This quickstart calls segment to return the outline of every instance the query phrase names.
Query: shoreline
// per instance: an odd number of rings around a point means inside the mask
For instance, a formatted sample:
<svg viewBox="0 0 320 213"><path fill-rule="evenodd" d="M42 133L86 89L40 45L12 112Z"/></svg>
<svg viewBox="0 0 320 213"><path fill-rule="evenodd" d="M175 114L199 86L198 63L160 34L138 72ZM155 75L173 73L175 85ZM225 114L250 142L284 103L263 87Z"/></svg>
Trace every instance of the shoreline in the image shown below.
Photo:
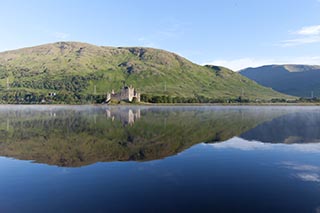
<svg viewBox="0 0 320 213"><path fill-rule="evenodd" d="M162 107L171 106L169 107L175 106L179 107L180 106L232 106L320 106L320 103L246 103L242 104L236 103L188 103L174 103L176 104L168 103L161 103L157 104L153 103L145 103L135 104L127 103L123 103L121 104L0 104L0 107L5 106L41 106L45 107L54 106L108 106L113 107L120 106L118 107L125 106L135 106L133 107L140 106L151 106L149 107L156 106L164 106Z"/></svg>

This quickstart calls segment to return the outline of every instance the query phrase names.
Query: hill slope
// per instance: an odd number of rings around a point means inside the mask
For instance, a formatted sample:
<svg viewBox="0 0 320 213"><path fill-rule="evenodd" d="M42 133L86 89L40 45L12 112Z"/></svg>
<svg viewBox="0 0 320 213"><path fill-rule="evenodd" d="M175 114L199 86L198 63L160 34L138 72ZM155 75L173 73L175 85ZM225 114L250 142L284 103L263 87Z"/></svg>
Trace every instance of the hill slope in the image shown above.
<svg viewBox="0 0 320 213"><path fill-rule="evenodd" d="M286 94L303 97L310 97L313 90L314 95L320 96L320 66L298 65L268 65L264 66L255 68L248 68L240 71L240 74L251 79L264 86L273 88L275 90Z"/></svg>
<svg viewBox="0 0 320 213"><path fill-rule="evenodd" d="M84 43L70 42L60 42L0 53L0 91L3 101L33 99L37 102L37 97L44 96L50 92L56 92L67 103L85 99L96 94L103 96L112 89L119 90L124 82L137 88L141 93L153 95L165 95L187 97L203 96L213 98L235 98L240 96L242 88L246 98L255 99L287 98L285 96L274 91L263 87L237 73L222 67L210 66L199 66L175 54L163 50L148 48L130 47L126 48L120 47L101 47ZM9 90L7 83L9 78Z"/></svg>

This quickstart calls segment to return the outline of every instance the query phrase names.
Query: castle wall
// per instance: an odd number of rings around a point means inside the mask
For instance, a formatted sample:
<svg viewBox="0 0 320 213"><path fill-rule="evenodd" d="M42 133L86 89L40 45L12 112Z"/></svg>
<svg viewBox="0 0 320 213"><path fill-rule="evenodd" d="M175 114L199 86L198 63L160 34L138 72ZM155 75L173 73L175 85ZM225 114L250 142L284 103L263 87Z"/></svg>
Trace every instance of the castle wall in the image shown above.
<svg viewBox="0 0 320 213"><path fill-rule="evenodd" d="M133 98L136 98L139 103L140 101L140 93L137 93L133 87L123 87L125 88L121 89L120 93L114 93L114 92L110 94L109 92L107 95L107 102L111 100L111 99L115 100L119 101L123 101L121 100L132 102ZM109 97L110 99L108 99Z"/></svg>

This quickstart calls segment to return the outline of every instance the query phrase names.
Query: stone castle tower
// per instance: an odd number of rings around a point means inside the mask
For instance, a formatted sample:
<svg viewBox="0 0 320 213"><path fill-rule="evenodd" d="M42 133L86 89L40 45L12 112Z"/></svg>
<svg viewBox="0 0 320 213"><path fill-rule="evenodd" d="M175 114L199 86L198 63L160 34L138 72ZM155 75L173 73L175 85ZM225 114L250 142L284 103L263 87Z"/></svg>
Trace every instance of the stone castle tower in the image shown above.
<svg viewBox="0 0 320 213"><path fill-rule="evenodd" d="M139 93L131 86L124 86L119 93L115 93L113 89L112 92L107 94L106 102L109 102L111 100L123 101L127 101L132 102L135 97L136 99L137 100L135 101L140 102L140 93Z"/></svg>

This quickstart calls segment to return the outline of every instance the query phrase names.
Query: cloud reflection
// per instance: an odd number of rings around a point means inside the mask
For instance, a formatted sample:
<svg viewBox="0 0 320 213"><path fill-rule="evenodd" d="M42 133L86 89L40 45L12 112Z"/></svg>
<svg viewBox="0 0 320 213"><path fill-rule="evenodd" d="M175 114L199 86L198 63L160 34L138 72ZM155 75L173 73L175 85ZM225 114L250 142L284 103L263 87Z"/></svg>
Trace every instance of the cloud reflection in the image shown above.
<svg viewBox="0 0 320 213"><path fill-rule="evenodd" d="M305 182L320 182L320 167L318 166L307 164L302 164L289 161L284 161L286 162L281 162L280 165L281 166L294 171L294 175L293 176L298 179Z"/></svg>
<svg viewBox="0 0 320 213"><path fill-rule="evenodd" d="M219 143L209 144L208 145L216 149L234 149L246 151L261 150L272 150L291 151L295 151L307 153L320 153L320 143L315 143L293 144L279 144L265 143L257 141L249 141L238 137L235 137L231 139L224 142Z"/></svg>
<svg viewBox="0 0 320 213"><path fill-rule="evenodd" d="M249 141L238 137L235 137L231 139L220 143L210 144L208 145L216 149L234 149L244 151L253 151L262 150L271 151L275 150L280 151L290 151L306 153L320 153L320 143L294 144L279 144L265 143L257 141ZM306 182L320 183L320 167L318 166L307 164L303 164L290 161L284 161L279 164L281 168L292 170L292 176L297 179Z"/></svg>
<svg viewBox="0 0 320 213"><path fill-rule="evenodd" d="M314 173L300 173L296 174L296 177L299 179L303 181L310 182L320 182L320 176L318 174Z"/></svg>
<svg viewBox="0 0 320 213"><path fill-rule="evenodd" d="M284 167L289 168L297 171L301 171L316 172L320 172L320 167L312 165L306 164L301 164L289 161L284 161L286 162L282 162L281 165L286 166Z"/></svg>

